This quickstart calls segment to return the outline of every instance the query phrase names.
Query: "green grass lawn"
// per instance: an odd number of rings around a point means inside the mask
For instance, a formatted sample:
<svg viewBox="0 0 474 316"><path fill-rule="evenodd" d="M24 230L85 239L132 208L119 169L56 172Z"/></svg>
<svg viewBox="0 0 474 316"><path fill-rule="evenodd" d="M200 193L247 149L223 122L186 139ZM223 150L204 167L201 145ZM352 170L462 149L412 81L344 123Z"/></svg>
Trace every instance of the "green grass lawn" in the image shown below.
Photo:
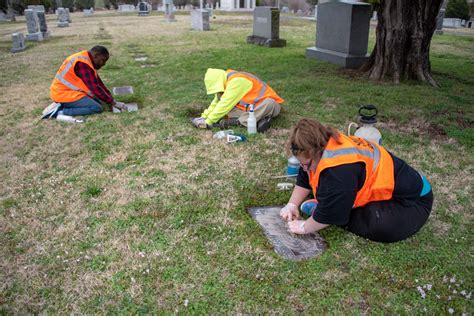
<svg viewBox="0 0 474 316"><path fill-rule="evenodd" d="M29 43L26 52L10 54L10 33L27 30L25 22L0 23L0 314L75 313L165 313L222 314L247 313L316 314L424 314L473 313L472 217L474 133L474 36L443 35L434 37L431 49L432 71L441 88L410 82L397 85L370 82L336 66L304 57L305 47L314 46L315 22L282 18L280 33L289 46L277 50L246 44L246 36L252 33L251 15L215 15L209 32L191 32L189 16L177 15L178 23L163 23L160 15L143 16L97 13L89 19L75 13L70 28L57 29L54 15L47 16L53 38L40 43ZM257 223L246 212L247 207L284 204L291 193L278 191L273 176L284 173L287 158L284 148L291 126L304 117L316 118L343 130L354 120L360 104L375 104L379 109L379 125L385 147L426 174L434 189L435 203L429 222L417 235L402 242L391 244L373 243L334 227L321 232L329 247L320 257L300 262L285 261L276 254ZM249 71L269 83L287 102L269 133L250 137L248 143L229 144L212 139L212 131L195 130L190 123L190 117L200 113L212 100L205 94L203 75L208 67ZM58 67L66 56L97 44L107 45L112 57L100 73L108 86L133 85L136 94L118 100L139 102L140 112L116 115L108 112L87 119L84 125L71 125L38 119L42 110L49 102L49 85ZM149 57L144 63L133 60L138 53ZM374 45L374 33L372 29L369 47ZM427 293L424 299L417 288Z"/></svg>

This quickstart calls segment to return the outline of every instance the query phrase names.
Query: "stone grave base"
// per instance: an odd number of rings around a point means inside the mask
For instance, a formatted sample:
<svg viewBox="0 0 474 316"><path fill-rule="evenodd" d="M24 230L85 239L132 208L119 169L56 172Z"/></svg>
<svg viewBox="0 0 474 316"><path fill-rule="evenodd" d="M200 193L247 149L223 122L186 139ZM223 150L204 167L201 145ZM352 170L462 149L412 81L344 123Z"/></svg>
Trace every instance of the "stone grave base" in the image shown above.
<svg viewBox="0 0 474 316"><path fill-rule="evenodd" d="M58 27L69 27L69 22L58 22Z"/></svg>
<svg viewBox="0 0 474 316"><path fill-rule="evenodd" d="M45 31L47 32L42 32L43 39L47 39L51 37L51 32L49 31Z"/></svg>
<svg viewBox="0 0 474 316"><path fill-rule="evenodd" d="M40 32L36 32L38 33L34 33L28 34L26 35L26 39L30 41L42 41L43 39L43 34Z"/></svg>
<svg viewBox="0 0 474 316"><path fill-rule="evenodd" d="M26 46L19 48L11 48L11 52L14 53L20 52L25 50L26 48Z"/></svg>
<svg viewBox="0 0 474 316"><path fill-rule="evenodd" d="M342 66L345 68L358 68L362 65L369 59L369 55L361 56L347 54L330 50L323 49L315 47L311 47L306 49L306 58L316 58L328 62Z"/></svg>
<svg viewBox="0 0 474 316"><path fill-rule="evenodd" d="M141 12L139 10L138 15L139 16L149 16L149 12L145 11Z"/></svg>
<svg viewBox="0 0 474 316"><path fill-rule="evenodd" d="M247 43L256 44L268 47L285 47L286 45L286 40L282 39L271 39L252 35L247 37Z"/></svg>
<svg viewBox="0 0 474 316"><path fill-rule="evenodd" d="M113 87L112 92L114 96L121 95L133 94L134 93L133 88L132 86L123 86L121 87Z"/></svg>
<svg viewBox="0 0 474 316"><path fill-rule="evenodd" d="M124 104L126 105L128 110L127 112L134 112L138 111L138 105L135 103L127 103L129 104ZM121 113L121 111L120 110L115 108L114 106L113 109L113 113Z"/></svg>
<svg viewBox="0 0 474 316"><path fill-rule="evenodd" d="M275 252L284 258L295 261L314 257L319 255L325 250L326 246L324 241L317 233L304 235L296 235L289 233L287 223L280 218L279 213L283 206L270 206L266 207L254 207L248 209L249 214L256 220L263 229L265 234L274 247Z"/></svg>

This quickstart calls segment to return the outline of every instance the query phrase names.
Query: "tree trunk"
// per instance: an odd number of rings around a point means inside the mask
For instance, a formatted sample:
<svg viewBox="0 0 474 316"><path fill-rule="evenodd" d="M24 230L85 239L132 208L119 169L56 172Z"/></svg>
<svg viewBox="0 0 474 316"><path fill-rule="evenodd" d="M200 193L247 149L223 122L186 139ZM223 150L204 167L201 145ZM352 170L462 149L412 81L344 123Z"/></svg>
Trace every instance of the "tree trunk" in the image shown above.
<svg viewBox="0 0 474 316"><path fill-rule="evenodd" d="M429 59L429 53L431 40L436 27L436 18L443 0L381 0L378 12L378 23L376 31L376 44L367 63L362 66L361 70L367 73L369 78L375 80L392 79L396 84L405 79L410 79L427 82L434 86L438 86L431 74L431 67Z"/></svg>

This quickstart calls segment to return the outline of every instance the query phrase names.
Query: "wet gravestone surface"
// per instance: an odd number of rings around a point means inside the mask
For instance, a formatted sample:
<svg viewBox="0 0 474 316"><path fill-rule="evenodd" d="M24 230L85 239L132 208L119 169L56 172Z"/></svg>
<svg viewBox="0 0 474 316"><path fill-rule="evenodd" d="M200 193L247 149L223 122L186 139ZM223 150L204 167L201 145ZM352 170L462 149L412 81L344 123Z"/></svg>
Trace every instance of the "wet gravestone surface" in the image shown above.
<svg viewBox="0 0 474 316"><path fill-rule="evenodd" d="M132 94L134 93L133 88L132 86L124 86L120 87L113 87L112 91L114 96L119 95L123 95Z"/></svg>
<svg viewBox="0 0 474 316"><path fill-rule="evenodd" d="M138 107L137 103L127 103L125 104L127 107L127 111L125 112L134 112L138 111ZM118 110L120 109L113 108L113 113L121 113L122 111Z"/></svg>
<svg viewBox="0 0 474 316"><path fill-rule="evenodd" d="M266 235L274 247L276 253L287 259L295 261L314 257L320 255L326 248L324 240L316 233L304 235L296 235L289 232L287 223L280 218L279 213L283 206L269 206L267 207L254 207L248 209L249 214L256 220L263 229Z"/></svg>

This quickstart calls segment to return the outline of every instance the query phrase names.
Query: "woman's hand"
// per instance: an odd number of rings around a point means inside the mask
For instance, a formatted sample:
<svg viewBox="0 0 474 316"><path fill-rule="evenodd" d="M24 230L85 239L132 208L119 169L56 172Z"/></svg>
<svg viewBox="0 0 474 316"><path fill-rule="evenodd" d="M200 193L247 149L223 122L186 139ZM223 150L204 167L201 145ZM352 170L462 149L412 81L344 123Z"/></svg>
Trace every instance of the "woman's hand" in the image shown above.
<svg viewBox="0 0 474 316"><path fill-rule="evenodd" d="M289 228L288 231L295 234L306 234L305 225L306 221L304 220L296 220L288 223Z"/></svg>
<svg viewBox="0 0 474 316"><path fill-rule="evenodd" d="M288 203L287 205L280 210L280 216L285 220L289 222L293 220L294 219L298 219L299 217L299 213L298 206L292 203Z"/></svg>

